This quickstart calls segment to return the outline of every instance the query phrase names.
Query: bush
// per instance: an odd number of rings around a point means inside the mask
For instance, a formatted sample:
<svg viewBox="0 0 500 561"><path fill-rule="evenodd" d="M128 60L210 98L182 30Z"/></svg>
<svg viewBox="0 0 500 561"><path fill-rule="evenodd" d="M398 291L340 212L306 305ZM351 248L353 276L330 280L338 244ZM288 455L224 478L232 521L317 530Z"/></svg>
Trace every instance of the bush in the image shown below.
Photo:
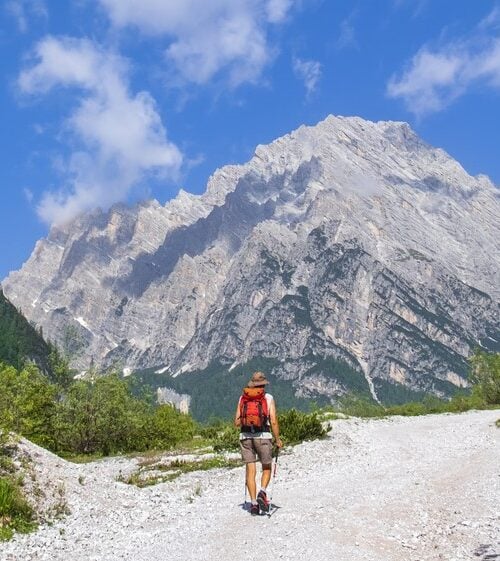
<svg viewBox="0 0 500 561"><path fill-rule="evenodd" d="M40 445L51 447L54 443L54 424L57 402L57 387L53 384L33 366L29 366L18 372L14 367L0 364L0 429L21 434Z"/></svg>
<svg viewBox="0 0 500 561"><path fill-rule="evenodd" d="M351 395L343 397L340 401L340 408L341 412L349 416L362 417L379 417L384 416L385 410L382 406L366 399L356 396Z"/></svg>
<svg viewBox="0 0 500 561"><path fill-rule="evenodd" d="M72 384L58 407L57 427L58 445L59 450L81 453L92 453L99 452L105 455L135 449L143 449L146 445L143 438L144 417L148 407L139 400L130 395L127 384L115 374L107 376L103 376L92 381L78 381Z"/></svg>
<svg viewBox="0 0 500 561"><path fill-rule="evenodd" d="M316 412L310 413L303 413L293 408L278 415L278 419L280 428L280 434L285 444L296 444L305 440L309 440L321 438L325 436L327 431L324 428Z"/></svg>
<svg viewBox="0 0 500 561"><path fill-rule="evenodd" d="M157 407L152 416L150 428L147 429L148 435L148 448L169 449L182 442L192 439L195 433L195 423L191 417L178 411L174 406L165 404Z"/></svg>
<svg viewBox="0 0 500 561"><path fill-rule="evenodd" d="M234 451L239 450L239 436L240 432L238 428L233 425L228 424L219 431L213 440L213 445L214 451L218 452L227 451Z"/></svg>
<svg viewBox="0 0 500 561"><path fill-rule="evenodd" d="M324 437L327 431L324 429L318 413L304 413L295 409L291 409L278 414L278 419L280 430L280 435L285 445L291 445L299 443L305 440L311 440ZM201 435L210 438L213 448L215 452L232 451L239 450L239 436L240 430L231 423L219 421L215 421L214 423L203 428L200 432Z"/></svg>
<svg viewBox="0 0 500 561"><path fill-rule="evenodd" d="M199 424L198 433L202 438L210 440L218 438L219 433L230 425L228 421L217 417L213 417L205 424Z"/></svg>
<svg viewBox="0 0 500 561"><path fill-rule="evenodd" d="M473 394L479 397L488 405L500 405L500 353L489 353L477 350L472 356L470 360L472 369L471 380L474 385Z"/></svg>

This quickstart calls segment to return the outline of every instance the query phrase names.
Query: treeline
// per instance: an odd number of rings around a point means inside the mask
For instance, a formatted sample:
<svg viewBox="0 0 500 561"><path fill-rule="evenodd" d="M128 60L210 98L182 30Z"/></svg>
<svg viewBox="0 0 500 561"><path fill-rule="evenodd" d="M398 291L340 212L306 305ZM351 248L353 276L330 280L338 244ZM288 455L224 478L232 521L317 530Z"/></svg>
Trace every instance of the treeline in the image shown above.
<svg viewBox="0 0 500 561"><path fill-rule="evenodd" d="M72 380L67 363L58 354L52 362L53 378L49 379L32 364L20 369L0 363L0 430L17 433L61 455L88 454L111 454L152 449L168 449L190 440L197 434L207 438L218 449L234 445L236 433L229 422L223 421L208 426L198 424L190 415L182 414L172 406L155 404L152 395L142 395L133 386L134 378L123 379L116 374L92 375L87 380ZM362 416L411 415L489 407L500 405L500 354L476 352L471 360L471 374L472 390L467 394L458 394L450 400L442 400L429 396L421 401L390 407L384 407L360 397L346 397L335 410L351 415ZM283 405L278 402L283 435L289 444L322 435L320 423L314 413L308 415L292 410L285 413Z"/></svg>
<svg viewBox="0 0 500 561"><path fill-rule="evenodd" d="M0 361L14 366L20 370L28 361L37 363L41 369L48 373L50 370L49 357L53 349L43 338L42 333L30 324L26 319L4 295L0 288Z"/></svg>
<svg viewBox="0 0 500 561"><path fill-rule="evenodd" d="M238 445L238 430L228 420L217 420L205 425L196 422L190 415L181 413L172 406L155 404L151 395L137 395L137 388L132 388L130 380L121 378L115 373L71 382L64 385L52 382L33 365L26 367L20 371L11 366L0 364L0 431L16 433L60 455L66 456L95 454L102 455L150 450L166 450L181 444L189 444L196 434L217 451L236 449ZM287 445L324 436L325 432L316 413L308 414L293 410L281 411L279 416L282 438Z"/></svg>

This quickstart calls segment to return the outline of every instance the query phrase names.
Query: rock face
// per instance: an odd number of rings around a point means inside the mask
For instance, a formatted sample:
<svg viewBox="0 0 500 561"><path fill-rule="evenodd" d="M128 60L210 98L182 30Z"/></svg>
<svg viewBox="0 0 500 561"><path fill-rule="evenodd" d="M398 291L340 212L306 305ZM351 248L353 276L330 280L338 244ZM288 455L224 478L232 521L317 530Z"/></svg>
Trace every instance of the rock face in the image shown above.
<svg viewBox="0 0 500 561"><path fill-rule="evenodd" d="M157 388L157 402L160 404L165 404L172 405L176 408L182 413L189 414L189 407L191 399L189 395L185 394L179 394L173 390L168 388Z"/></svg>
<svg viewBox="0 0 500 561"><path fill-rule="evenodd" d="M341 379L327 364L340 359L363 374L373 396L392 385L443 394L466 384L466 358L478 343L488 349L499 349L500 239L500 201L498 189L484 176L472 177L449 155L424 143L405 123L369 121L331 116L314 127L304 126L266 146L258 146L253 158L245 165L224 167L213 175L203 196L182 193L164 206L152 200L131 208L116 206L106 213L95 211L62 228L53 228L47 239L39 241L32 255L20 271L11 273L3 284L6 295L47 335L72 351L75 365L84 368L92 358L98 364L118 363L125 368L161 367L172 375L205 368L216 359L229 368L259 356L278 360L274 375L291 380L299 394L339 395L349 389L349 380Z"/></svg>

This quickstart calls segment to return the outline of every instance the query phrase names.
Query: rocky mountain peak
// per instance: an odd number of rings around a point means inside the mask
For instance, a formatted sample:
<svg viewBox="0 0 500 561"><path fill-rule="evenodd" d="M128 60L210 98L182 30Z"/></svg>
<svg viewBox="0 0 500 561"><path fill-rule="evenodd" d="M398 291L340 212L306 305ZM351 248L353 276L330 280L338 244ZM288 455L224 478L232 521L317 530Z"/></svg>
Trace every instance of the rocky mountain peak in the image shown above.
<svg viewBox="0 0 500 561"><path fill-rule="evenodd" d="M205 193L198 196L183 191L164 205L154 201L89 213L62 228L53 228L20 271L11 273L4 283L6 295L51 338L61 342L72 336L73 362L83 368L91 359L100 364L118 363L127 368L158 367L173 374L204 368L219 360L228 367L262 357L273 361L272 371L279 377L290 380L297 392L335 396L349 390L350 384L332 365L338 360L363 377L358 385L375 396L386 391L389 384L441 394L466 383L466 358L474 344L493 348L500 340L498 321L500 254L498 250L500 203L497 190L485 176L472 177L444 151L428 145L404 122L368 122L359 117L329 117L315 126L303 126L265 146L259 145L248 164L224 166L210 177Z"/></svg>

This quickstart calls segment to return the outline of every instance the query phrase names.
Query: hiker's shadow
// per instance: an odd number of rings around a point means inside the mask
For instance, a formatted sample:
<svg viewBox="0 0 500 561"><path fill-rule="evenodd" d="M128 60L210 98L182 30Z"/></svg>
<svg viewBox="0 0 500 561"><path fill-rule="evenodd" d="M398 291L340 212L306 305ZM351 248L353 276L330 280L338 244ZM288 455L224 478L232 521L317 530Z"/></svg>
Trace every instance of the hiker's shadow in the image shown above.
<svg viewBox="0 0 500 561"><path fill-rule="evenodd" d="M258 514L261 516L266 516L270 517L271 516L280 509L283 508L278 505L274 503L271 503L269 513L262 513ZM243 502L245 503L240 503L239 506L245 511L250 513L251 503L247 501Z"/></svg>

